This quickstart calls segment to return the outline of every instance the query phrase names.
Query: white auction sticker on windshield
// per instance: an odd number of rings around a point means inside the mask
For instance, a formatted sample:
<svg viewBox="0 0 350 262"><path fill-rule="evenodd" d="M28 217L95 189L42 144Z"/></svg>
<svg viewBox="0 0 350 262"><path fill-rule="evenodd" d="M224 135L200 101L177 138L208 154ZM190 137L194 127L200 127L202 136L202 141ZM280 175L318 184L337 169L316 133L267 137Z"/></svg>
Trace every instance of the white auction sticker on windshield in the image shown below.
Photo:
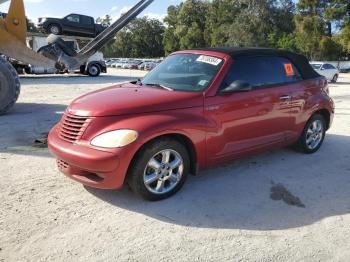
<svg viewBox="0 0 350 262"><path fill-rule="evenodd" d="M215 57L203 55L202 55L198 57L196 61L199 62L207 63L213 65L217 66L218 65L222 62L222 59L217 58Z"/></svg>

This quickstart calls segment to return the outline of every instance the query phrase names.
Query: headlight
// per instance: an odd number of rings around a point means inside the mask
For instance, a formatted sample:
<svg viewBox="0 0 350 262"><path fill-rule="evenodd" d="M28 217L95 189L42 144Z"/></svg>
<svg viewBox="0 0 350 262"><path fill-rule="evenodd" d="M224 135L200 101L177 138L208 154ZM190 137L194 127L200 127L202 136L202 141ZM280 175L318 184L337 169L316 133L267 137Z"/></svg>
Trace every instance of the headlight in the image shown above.
<svg viewBox="0 0 350 262"><path fill-rule="evenodd" d="M96 137L91 141L91 145L98 147L109 148L118 148L123 147L130 144L136 140L138 136L137 132L133 130L124 129L122 130L117 130L108 132L100 135Z"/></svg>

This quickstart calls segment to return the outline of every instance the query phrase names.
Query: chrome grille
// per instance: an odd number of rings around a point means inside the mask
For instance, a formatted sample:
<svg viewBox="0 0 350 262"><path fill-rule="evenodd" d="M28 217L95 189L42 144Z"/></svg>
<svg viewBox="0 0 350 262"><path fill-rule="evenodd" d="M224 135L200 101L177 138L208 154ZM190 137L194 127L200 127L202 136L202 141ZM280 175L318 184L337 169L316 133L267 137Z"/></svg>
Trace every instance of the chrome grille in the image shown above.
<svg viewBox="0 0 350 262"><path fill-rule="evenodd" d="M60 130L59 134L60 138L66 141L73 143L80 139L82 136L87 127L91 121L91 118L72 115L67 113L65 113L61 120L60 125Z"/></svg>

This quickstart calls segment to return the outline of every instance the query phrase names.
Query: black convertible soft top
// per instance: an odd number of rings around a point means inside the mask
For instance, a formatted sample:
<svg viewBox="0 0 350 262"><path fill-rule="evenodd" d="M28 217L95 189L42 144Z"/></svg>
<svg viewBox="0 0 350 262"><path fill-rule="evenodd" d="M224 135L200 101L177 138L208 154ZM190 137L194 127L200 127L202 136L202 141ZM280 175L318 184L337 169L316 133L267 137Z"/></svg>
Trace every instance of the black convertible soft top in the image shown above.
<svg viewBox="0 0 350 262"><path fill-rule="evenodd" d="M232 47L224 47L220 48L208 48L198 49L196 50L210 51L222 53L230 55L234 60L240 57L261 56L277 56L284 57L290 60L298 69L304 80L305 79L311 79L320 77L320 75L313 69L309 63L308 59L303 55L284 50L276 49L264 48L260 48Z"/></svg>

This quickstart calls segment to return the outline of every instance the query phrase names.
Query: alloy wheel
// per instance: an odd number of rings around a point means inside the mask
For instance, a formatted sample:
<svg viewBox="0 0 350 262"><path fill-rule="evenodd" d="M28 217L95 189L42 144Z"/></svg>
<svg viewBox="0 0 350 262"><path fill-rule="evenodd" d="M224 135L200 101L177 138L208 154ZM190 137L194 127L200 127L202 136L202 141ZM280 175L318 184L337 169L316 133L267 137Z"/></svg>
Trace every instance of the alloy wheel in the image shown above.
<svg viewBox="0 0 350 262"><path fill-rule="evenodd" d="M306 146L311 150L312 150L318 147L322 141L324 134L324 127L323 122L319 120L314 120L316 121L311 122L308 128L306 135Z"/></svg>
<svg viewBox="0 0 350 262"><path fill-rule="evenodd" d="M56 34L55 35L59 34L59 28L56 26L51 26L50 30L52 34Z"/></svg>
<svg viewBox="0 0 350 262"><path fill-rule="evenodd" d="M99 68L98 70L97 66L93 65L91 66L90 66L88 70L89 70L90 77L91 76L97 76L99 72Z"/></svg>
<svg viewBox="0 0 350 262"><path fill-rule="evenodd" d="M170 149L166 149L159 152L154 155L148 162L144 171L143 180L146 187L148 191L154 194L165 194L171 191L178 185L181 180L184 170L184 162L180 154L175 151Z"/></svg>

